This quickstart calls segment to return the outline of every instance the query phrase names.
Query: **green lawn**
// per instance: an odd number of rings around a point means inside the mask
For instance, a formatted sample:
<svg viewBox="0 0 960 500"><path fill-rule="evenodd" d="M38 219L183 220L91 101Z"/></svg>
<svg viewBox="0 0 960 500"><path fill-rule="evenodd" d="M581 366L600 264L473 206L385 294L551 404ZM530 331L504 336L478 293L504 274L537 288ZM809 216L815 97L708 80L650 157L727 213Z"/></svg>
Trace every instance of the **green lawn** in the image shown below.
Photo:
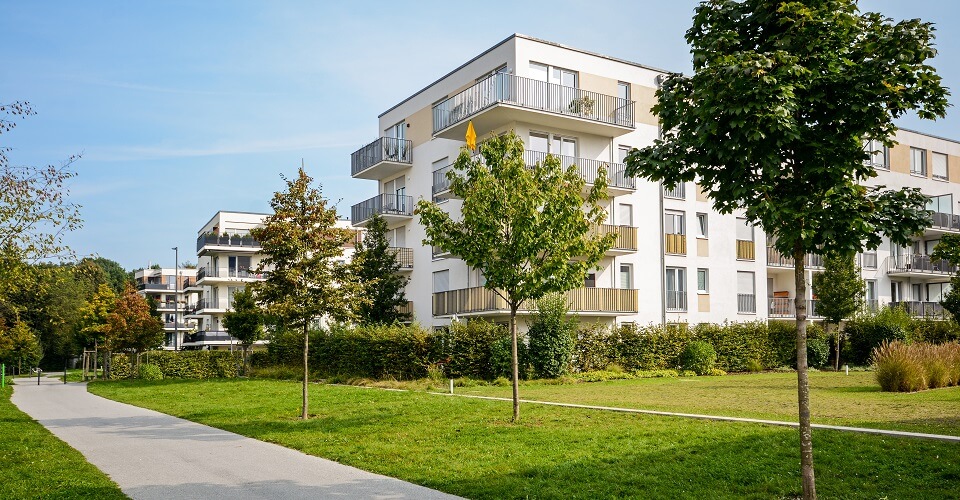
<svg viewBox="0 0 960 500"><path fill-rule="evenodd" d="M629 380L559 385L532 382L521 387L521 398L526 399L692 413L797 421L796 373L766 373L762 374ZM835 372L811 372L811 416L815 423L842 425L955 435L960 435L960 386L912 393L882 393L871 372L851 372L850 376ZM511 387L486 386L457 388L458 393L491 396L511 397Z"/></svg>
<svg viewBox="0 0 960 500"><path fill-rule="evenodd" d="M253 379L237 380L91 383L91 393L135 404L470 498L790 498L800 494L798 438L794 429L769 426L626 414L525 404L521 424L509 423L510 403L434 395L421 392L396 392L353 387L312 385L311 390L313 420L298 421L299 383ZM818 487L821 498L960 498L960 445L926 440L898 439L833 431L814 432ZM626 387L617 382L584 385L599 391ZM672 380L677 389L689 382Z"/></svg>
<svg viewBox="0 0 960 500"><path fill-rule="evenodd" d="M31 499L35 498L64 499L85 498L98 499L127 498L113 482L98 469L86 461L83 456L18 409L10 401L12 387L8 386L0 391L0 499Z"/></svg>

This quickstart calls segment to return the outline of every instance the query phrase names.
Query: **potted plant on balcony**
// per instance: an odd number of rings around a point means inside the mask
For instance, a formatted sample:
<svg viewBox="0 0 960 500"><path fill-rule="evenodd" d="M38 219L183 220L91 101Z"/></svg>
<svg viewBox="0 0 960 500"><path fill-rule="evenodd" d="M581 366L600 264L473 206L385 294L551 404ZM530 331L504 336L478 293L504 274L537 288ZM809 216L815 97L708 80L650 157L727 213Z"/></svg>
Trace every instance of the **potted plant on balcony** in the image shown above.
<svg viewBox="0 0 960 500"><path fill-rule="evenodd" d="M595 103L595 100L588 95L584 95L581 97L573 99L568 107L569 110L573 113L581 115L593 115L593 111Z"/></svg>

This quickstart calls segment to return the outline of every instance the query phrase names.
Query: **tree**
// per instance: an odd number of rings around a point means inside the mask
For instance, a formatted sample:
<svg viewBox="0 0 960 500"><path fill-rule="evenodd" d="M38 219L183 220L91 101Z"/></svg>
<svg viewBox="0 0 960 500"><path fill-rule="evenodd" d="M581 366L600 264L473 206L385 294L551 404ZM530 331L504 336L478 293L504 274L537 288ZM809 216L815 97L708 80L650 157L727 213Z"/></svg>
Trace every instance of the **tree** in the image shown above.
<svg viewBox="0 0 960 500"><path fill-rule="evenodd" d="M139 295L132 285L127 284L123 292L116 300L112 310L108 315L107 321L108 339L114 341L109 343L111 349L127 350L132 352L134 362L139 366L139 357L142 352L162 346L164 339L163 322L151 314L149 305L143 297Z"/></svg>
<svg viewBox="0 0 960 500"><path fill-rule="evenodd" d="M400 267L396 252L391 249L387 237L387 223L379 214L370 219L364 238L357 244L353 259L355 264L357 277L366 289L366 295L370 300L357 305L356 315L359 323L388 324L409 319L409 314L399 311L408 302L403 291L409 279L397 273Z"/></svg>
<svg viewBox="0 0 960 500"><path fill-rule="evenodd" d="M323 197L320 188L311 187L312 180L301 167L297 179L289 180L282 176L287 185L286 192L275 192L270 203L274 213L265 218L263 226L251 230L251 235L259 242L266 257L261 261L258 272L268 272L266 280L251 285L259 303L266 308L267 313L280 318L285 324L303 331L303 364L302 419L308 419L308 383L309 377L308 356L309 340L308 329L312 321L325 317L341 320L351 319L355 302L364 300L361 287L347 264L342 261L343 247L355 237L351 229L336 227L337 215L335 206L328 207L329 201Z"/></svg>
<svg viewBox="0 0 960 500"><path fill-rule="evenodd" d="M628 173L672 186L695 179L720 214L742 209L747 219L776 238L775 249L795 258L799 427L804 498L815 498L815 491L807 374L804 257L807 252L849 254L879 245L881 232L900 244L929 224L925 197L916 190L888 191L863 187L860 183L876 175L863 148L864 140L875 140L892 147L895 128L892 120L913 109L922 118L944 117L947 92L927 60L935 55L932 26L917 19L897 23L876 13L859 13L855 0L814 0L790 2L712 0L699 4L686 39L692 48L694 72L691 76L668 75L657 92L658 103L651 109L661 120L662 139L627 156Z"/></svg>
<svg viewBox="0 0 960 500"><path fill-rule="evenodd" d="M813 276L813 290L818 300L816 311L822 316L827 324L834 323L837 327L835 338L835 369L839 370L839 363L842 331L840 327L842 320L850 317L863 308L865 291L860 267L856 263L852 255L846 256L829 254L824 256L824 271Z"/></svg>
<svg viewBox="0 0 960 500"><path fill-rule="evenodd" d="M36 333L23 321L17 321L12 328L7 329L0 324L0 360L13 366L17 366L17 374L22 373L24 367L37 367L43 356L43 351Z"/></svg>
<svg viewBox="0 0 960 500"><path fill-rule="evenodd" d="M107 336L110 332L109 325L109 316L116 302L116 296L109 284L101 283L92 298L81 308L79 321L76 329L78 342L84 347L92 345L94 349L94 361L100 346L107 343Z"/></svg>
<svg viewBox="0 0 960 500"><path fill-rule="evenodd" d="M122 294L125 284L132 281L129 274L120 264L115 261L101 257L89 258L81 259L80 265L87 263L95 265L101 269L104 274L104 279L111 287L115 294Z"/></svg>
<svg viewBox="0 0 960 500"><path fill-rule="evenodd" d="M536 301L536 314L527 334L529 342L529 355L535 378L556 378L569 373L574 351L577 328L577 318L568 316L569 308L564 295L557 293L552 293Z"/></svg>
<svg viewBox="0 0 960 500"><path fill-rule="evenodd" d="M935 260L945 260L958 269L951 278L949 291L941 297L940 303L951 315L954 321L960 322L960 235L944 234L935 247L932 253L931 258Z"/></svg>
<svg viewBox="0 0 960 500"><path fill-rule="evenodd" d="M243 365L245 375L247 371L248 348L262 338L264 318L250 289L244 288L234 293L233 298L232 310L225 313L223 323L229 333L240 341L243 352Z"/></svg>
<svg viewBox="0 0 960 500"><path fill-rule="evenodd" d="M460 220L455 220L436 203L420 200L416 206L420 221L426 228L425 245L434 245L461 259L470 267L481 271L486 279L485 287L503 298L510 308L513 384L513 421L519 420L518 365L516 312L526 301L539 299L550 292L564 292L584 284L586 272L596 265L613 243L614 235L597 236L591 229L607 217L599 202L606 199L607 179L603 171L584 199L583 194L585 183L574 164L564 169L557 158L549 154L543 162L529 168L525 162L523 141L512 132L504 136L491 138L480 145L480 155L472 160L469 148L464 147L449 174L452 194L463 200Z"/></svg>

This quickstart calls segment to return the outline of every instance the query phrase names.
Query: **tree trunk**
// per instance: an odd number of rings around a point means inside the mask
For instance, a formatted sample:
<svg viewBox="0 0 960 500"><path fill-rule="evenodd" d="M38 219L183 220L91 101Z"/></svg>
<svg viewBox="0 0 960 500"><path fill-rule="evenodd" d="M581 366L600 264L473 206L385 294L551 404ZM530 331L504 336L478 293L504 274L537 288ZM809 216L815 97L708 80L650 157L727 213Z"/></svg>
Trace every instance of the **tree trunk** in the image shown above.
<svg viewBox="0 0 960 500"><path fill-rule="evenodd" d="M805 300L806 288L804 262L805 254L799 243L794 248L796 297L795 298L797 337L797 365L798 387L799 422L801 457L802 491L804 500L816 500L810 413L808 368L806 341L806 304Z"/></svg>
<svg viewBox="0 0 960 500"><path fill-rule="evenodd" d="M112 349L106 349L104 355L105 359L104 360L104 379L109 380L112 374Z"/></svg>
<svg viewBox="0 0 960 500"><path fill-rule="evenodd" d="M840 364L839 357L840 359L841 341L840 336L841 334L839 322L836 326L836 330L834 334L835 338L835 371L839 371Z"/></svg>
<svg viewBox="0 0 960 500"><path fill-rule="evenodd" d="M248 346L244 343L242 346L242 372L244 376L248 376L247 355Z"/></svg>
<svg viewBox="0 0 960 500"><path fill-rule="evenodd" d="M303 357L303 371L304 369L302 392L302 413L301 417L303 421L308 419L308 381L309 377L308 358L309 336L307 323L305 322L303 329L304 338Z"/></svg>
<svg viewBox="0 0 960 500"><path fill-rule="evenodd" d="M512 362L512 381L513 403L513 422L519 421L519 373L518 350L518 340L516 320L516 313L518 308L518 304L511 304L511 318L510 322L511 336Z"/></svg>

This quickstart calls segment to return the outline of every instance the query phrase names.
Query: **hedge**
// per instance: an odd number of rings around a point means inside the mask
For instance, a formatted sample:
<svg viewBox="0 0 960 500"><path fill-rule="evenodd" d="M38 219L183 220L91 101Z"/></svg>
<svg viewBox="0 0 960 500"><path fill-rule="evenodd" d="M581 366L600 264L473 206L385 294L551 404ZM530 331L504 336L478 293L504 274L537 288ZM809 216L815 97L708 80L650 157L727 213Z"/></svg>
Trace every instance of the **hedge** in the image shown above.
<svg viewBox="0 0 960 500"><path fill-rule="evenodd" d="M343 326L336 326L326 331L315 331L311 337L311 369L325 375L340 375L372 378L415 379L425 377L430 363L428 333L418 326L390 325L374 325L360 328L351 328Z"/></svg>
<svg viewBox="0 0 960 500"><path fill-rule="evenodd" d="M141 354L141 364L151 364L158 368L163 378L203 379L212 378L227 378L236 377L241 364L241 352L198 350L200 351L152 351ZM132 376L130 357L126 354L116 353L112 356L111 371L111 378L115 379L128 378Z"/></svg>

